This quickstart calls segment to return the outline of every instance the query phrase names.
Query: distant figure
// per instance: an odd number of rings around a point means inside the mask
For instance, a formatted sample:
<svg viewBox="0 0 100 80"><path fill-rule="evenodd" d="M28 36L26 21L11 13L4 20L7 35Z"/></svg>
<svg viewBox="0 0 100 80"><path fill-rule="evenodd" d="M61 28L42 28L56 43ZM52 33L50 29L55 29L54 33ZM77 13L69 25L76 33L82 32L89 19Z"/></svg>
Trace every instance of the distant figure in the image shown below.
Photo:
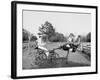
<svg viewBox="0 0 100 80"><path fill-rule="evenodd" d="M73 33L69 33L71 34L68 36L67 42L69 43L73 43L74 41L75 35Z"/></svg>
<svg viewBox="0 0 100 80"><path fill-rule="evenodd" d="M81 40L81 36L79 35L78 35L75 40L74 45L79 46L78 50L81 50L82 44Z"/></svg>

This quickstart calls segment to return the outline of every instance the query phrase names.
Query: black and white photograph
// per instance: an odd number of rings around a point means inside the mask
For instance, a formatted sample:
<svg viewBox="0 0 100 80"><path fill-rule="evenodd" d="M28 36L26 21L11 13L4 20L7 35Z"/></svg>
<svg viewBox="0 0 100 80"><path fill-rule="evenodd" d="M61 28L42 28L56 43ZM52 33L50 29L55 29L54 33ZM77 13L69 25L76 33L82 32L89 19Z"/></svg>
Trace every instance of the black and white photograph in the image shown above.
<svg viewBox="0 0 100 80"><path fill-rule="evenodd" d="M23 34L22 36L23 40L22 45L23 46L22 53L22 64L23 69L34 69L47 68L51 68L68 67L78 67L82 66L82 67L91 65L91 14L87 13L81 13L61 12L57 12L35 11L23 10Z"/></svg>
<svg viewBox="0 0 100 80"><path fill-rule="evenodd" d="M31 4L25 3L21 3L19 2L15 5L17 5L17 7L15 11L17 16L16 23L17 24L16 29L17 38L16 42L17 46L16 59L17 73L16 71L17 76L21 77L26 76L36 76L53 75L58 74L56 75L63 74L68 74L87 73L96 72L96 54L97 56L96 49L96 6L81 6L65 5L55 4L49 5L51 4L33 3L29 3Z"/></svg>

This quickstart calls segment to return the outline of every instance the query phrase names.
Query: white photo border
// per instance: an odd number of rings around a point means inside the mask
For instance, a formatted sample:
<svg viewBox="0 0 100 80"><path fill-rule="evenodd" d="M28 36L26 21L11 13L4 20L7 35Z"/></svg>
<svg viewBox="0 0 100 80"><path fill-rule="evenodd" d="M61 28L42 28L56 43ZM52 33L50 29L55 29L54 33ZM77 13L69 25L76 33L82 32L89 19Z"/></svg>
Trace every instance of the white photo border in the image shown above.
<svg viewBox="0 0 100 80"><path fill-rule="evenodd" d="M15 6L15 10L13 10L16 15L14 15L16 19L15 21L16 31L15 29L17 37L16 40L17 41L16 44L16 50L14 49L16 51L15 60L13 57L12 59L16 61L14 62L16 63L12 62L14 65L11 66L15 68L13 70L12 68L12 77L13 79L15 75L15 79L16 78L20 78L24 77L22 78L29 77L44 77L52 75L53 76L60 75L58 76L63 75L69 75L76 74L93 73L97 73L97 32L96 34L97 28L97 7L95 6L88 6L74 5L70 5L58 4L54 4L54 5L50 3L51 4L47 3L37 3L27 2L23 2L13 1L12 3L14 8L14 4ZM23 70L22 67L22 28L23 26L22 15L23 17L22 12L24 10L37 10L37 11L39 10L52 11L69 12L73 12L90 13L91 15L91 26L92 24L91 31L91 35L92 33L91 38L91 66L85 67L78 67L58 68L42 69L37 69L27 70ZM13 24L15 23L12 20ZM14 53L11 54L13 54L12 58L14 55ZM15 74L14 76L13 74L14 72ZM14 25L11 26L14 27ZM14 67L15 66L17 67Z"/></svg>

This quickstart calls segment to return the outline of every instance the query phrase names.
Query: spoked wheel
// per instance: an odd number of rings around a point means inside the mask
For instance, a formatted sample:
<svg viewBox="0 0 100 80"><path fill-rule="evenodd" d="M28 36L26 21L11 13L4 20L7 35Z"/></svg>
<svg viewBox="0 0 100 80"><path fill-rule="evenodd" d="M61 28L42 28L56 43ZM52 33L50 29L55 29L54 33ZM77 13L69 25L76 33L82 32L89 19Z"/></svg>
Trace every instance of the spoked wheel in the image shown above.
<svg viewBox="0 0 100 80"><path fill-rule="evenodd" d="M59 58L59 54L57 53L55 53L54 56L54 58Z"/></svg>
<svg viewBox="0 0 100 80"><path fill-rule="evenodd" d="M40 53L38 51L35 57L35 64L37 65L39 65L45 62L43 61L47 59L47 58L46 54L44 52Z"/></svg>
<svg viewBox="0 0 100 80"><path fill-rule="evenodd" d="M48 57L49 61L49 62L54 63L56 62L57 58L59 58L59 54L58 54L54 52L55 53L50 53Z"/></svg>
<svg viewBox="0 0 100 80"><path fill-rule="evenodd" d="M47 59L47 57L45 53L41 54L40 55L40 59L42 60Z"/></svg>

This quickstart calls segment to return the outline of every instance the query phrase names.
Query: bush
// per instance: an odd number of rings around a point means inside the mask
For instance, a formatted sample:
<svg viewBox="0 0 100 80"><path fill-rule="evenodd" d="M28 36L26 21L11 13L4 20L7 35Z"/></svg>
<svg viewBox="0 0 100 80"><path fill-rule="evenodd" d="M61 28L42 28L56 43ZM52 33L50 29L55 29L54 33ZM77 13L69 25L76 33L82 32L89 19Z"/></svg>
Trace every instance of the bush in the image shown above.
<svg viewBox="0 0 100 80"><path fill-rule="evenodd" d="M91 33L90 31L87 35L83 36L81 34L81 42L91 42Z"/></svg>
<svg viewBox="0 0 100 80"><path fill-rule="evenodd" d="M23 30L23 42L28 42L29 40L30 34L31 36L30 41L34 41L37 40L37 37L32 34L28 31L24 29Z"/></svg>
<svg viewBox="0 0 100 80"><path fill-rule="evenodd" d="M63 34L56 32L54 35L49 38L49 41L54 42L62 42L66 41L66 39Z"/></svg>
<svg viewBox="0 0 100 80"><path fill-rule="evenodd" d="M23 42L27 42L29 40L29 36L28 32L24 29L23 30Z"/></svg>
<svg viewBox="0 0 100 80"><path fill-rule="evenodd" d="M37 40L37 37L33 35L32 37L31 35L30 41L34 41L33 42Z"/></svg>
<svg viewBox="0 0 100 80"><path fill-rule="evenodd" d="M87 38L87 42L91 42L91 33L89 32L86 37Z"/></svg>

